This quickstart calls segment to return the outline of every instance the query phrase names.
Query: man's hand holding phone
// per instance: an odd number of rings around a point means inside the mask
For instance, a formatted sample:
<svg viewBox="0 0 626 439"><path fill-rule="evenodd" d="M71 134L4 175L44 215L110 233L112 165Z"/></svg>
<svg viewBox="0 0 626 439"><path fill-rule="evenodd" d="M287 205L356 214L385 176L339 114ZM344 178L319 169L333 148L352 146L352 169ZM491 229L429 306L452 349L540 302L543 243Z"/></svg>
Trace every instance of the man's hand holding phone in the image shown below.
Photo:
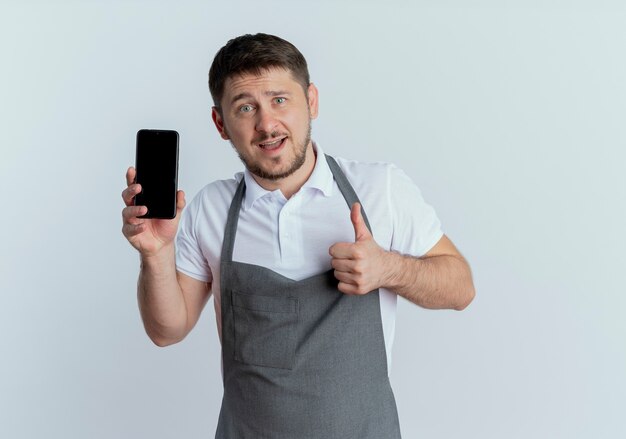
<svg viewBox="0 0 626 439"><path fill-rule="evenodd" d="M210 293L207 284L178 273L176 269L174 241L185 202L185 193L177 189L178 133L164 130L139 130L137 137L137 151L135 167L128 168L126 175L127 187L121 192L125 206L122 211L123 234L134 248L139 251L141 262L137 286L138 305L146 332L156 345L164 346L178 342L183 339L193 326L190 321L196 322L202 307L192 298L200 297L204 304ZM185 290L190 298L185 300Z"/></svg>
<svg viewBox="0 0 626 439"><path fill-rule="evenodd" d="M142 256L151 256L155 255L164 247L172 243L175 237L177 232L180 215L185 205L185 195L182 190L178 190L176 194L176 216L172 219L160 219L138 218L148 212L146 206L134 206L134 197L141 192L141 185L135 183L136 171L134 167L130 167L127 171L126 176L127 187L122 193L122 197L126 206L122 211L123 224L122 231L132 246L138 250Z"/></svg>

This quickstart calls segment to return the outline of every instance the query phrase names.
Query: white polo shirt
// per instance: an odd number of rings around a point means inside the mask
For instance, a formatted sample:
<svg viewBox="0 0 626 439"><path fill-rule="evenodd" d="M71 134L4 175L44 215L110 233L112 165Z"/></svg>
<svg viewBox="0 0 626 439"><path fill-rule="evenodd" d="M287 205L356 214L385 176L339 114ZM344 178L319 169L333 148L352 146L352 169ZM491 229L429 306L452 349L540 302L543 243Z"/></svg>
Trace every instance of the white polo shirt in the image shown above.
<svg viewBox="0 0 626 439"><path fill-rule="evenodd" d="M176 241L176 262L177 270L191 277L212 284L218 333L221 341L220 264L223 236L230 205L241 178L245 178L246 191L242 204L233 251L233 261L263 266L291 279L298 281L332 269L329 248L337 242L354 242L355 234L350 218L350 209L337 185L320 146L313 143L317 157L313 172L300 190L287 200L280 190L269 191L259 186L247 169L236 174L232 179L215 181L203 187L183 211ZM334 157L355 191L367 215L375 241L386 250L393 250L407 255L420 256L428 252L443 235L434 209L423 200L420 190L404 172L393 164L384 162L366 163ZM397 294L381 287L379 294L388 368L390 373L392 345L394 340Z"/></svg>

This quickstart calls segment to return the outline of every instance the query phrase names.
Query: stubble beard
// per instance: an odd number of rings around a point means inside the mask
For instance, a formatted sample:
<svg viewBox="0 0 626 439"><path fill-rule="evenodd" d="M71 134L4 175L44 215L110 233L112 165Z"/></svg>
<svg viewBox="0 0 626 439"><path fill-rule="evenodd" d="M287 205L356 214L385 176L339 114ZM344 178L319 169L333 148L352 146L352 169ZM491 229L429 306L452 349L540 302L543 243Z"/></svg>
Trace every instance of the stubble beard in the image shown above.
<svg viewBox="0 0 626 439"><path fill-rule="evenodd" d="M307 132L304 140L300 143L290 137L287 139L294 142L295 150L295 155L289 166L285 171L278 173L274 173L268 172L263 169L249 157L239 152L232 142L230 142L233 148L237 153L240 159L249 172L263 179L274 181L289 177L302 167L306 160L306 154L307 148L311 140L311 119L308 119ZM281 134L273 131L268 138L269 139L280 136ZM271 159L275 163L279 163L281 159L278 157Z"/></svg>

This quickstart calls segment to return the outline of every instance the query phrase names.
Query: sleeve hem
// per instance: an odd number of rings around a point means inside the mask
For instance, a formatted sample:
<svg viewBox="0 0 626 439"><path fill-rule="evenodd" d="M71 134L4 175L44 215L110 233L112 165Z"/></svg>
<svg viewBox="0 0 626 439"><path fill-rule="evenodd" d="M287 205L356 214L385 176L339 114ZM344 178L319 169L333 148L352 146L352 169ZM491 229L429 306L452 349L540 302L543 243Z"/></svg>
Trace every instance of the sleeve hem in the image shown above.
<svg viewBox="0 0 626 439"><path fill-rule="evenodd" d="M444 235L443 231L440 228L436 234L435 234L431 240L427 241L427 245L425 245L420 253L420 257L424 255L434 247Z"/></svg>
<svg viewBox="0 0 626 439"><path fill-rule="evenodd" d="M200 281L205 282L210 282L213 280L208 276L204 275L195 273L182 268L178 265L176 265L176 270L188 276Z"/></svg>

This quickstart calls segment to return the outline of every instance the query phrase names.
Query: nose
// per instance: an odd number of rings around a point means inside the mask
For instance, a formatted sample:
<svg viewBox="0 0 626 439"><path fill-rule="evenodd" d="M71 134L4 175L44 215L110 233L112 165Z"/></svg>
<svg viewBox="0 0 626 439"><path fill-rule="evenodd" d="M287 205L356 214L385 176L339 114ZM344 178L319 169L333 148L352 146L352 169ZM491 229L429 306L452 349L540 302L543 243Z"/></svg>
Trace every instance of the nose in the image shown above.
<svg viewBox="0 0 626 439"><path fill-rule="evenodd" d="M269 134L276 131L278 123L271 109L263 108L258 108L256 113L257 118L255 128L257 132L265 134Z"/></svg>

